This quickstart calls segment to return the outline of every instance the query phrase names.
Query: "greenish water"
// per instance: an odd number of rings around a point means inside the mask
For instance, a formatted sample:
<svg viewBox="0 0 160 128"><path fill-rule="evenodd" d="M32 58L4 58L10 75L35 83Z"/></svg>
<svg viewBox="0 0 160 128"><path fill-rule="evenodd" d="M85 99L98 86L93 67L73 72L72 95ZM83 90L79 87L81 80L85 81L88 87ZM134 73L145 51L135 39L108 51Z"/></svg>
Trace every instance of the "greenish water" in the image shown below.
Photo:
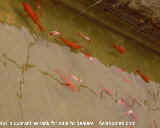
<svg viewBox="0 0 160 128"><path fill-rule="evenodd" d="M151 79L155 81L160 82L160 77L159 79L160 74L159 69L160 63L160 59L159 55L158 55L148 48L144 48L143 46L139 45L134 41L126 38L121 35L116 33L109 29L108 29L102 25L98 24L87 18L82 16L77 17L77 13L69 8L60 4L50 0L42 1L42 14L40 17L41 24L45 27L45 32L40 34L37 28L28 17L26 17L20 2L18 1L4 0L0 5L0 9L9 14L15 15L13 24L20 26L25 26L30 29L30 31L40 35L42 37L51 41L55 42L55 38L49 37L47 35L49 31L56 30L61 32L67 40L75 41L79 44L86 48L94 56L100 60L103 64L108 65L115 65L123 68L129 72L135 72L136 69L139 69ZM88 44L87 42L77 35L78 32L87 33L92 40L92 44ZM120 45L126 49L125 53L123 54L118 53L111 45L116 44ZM33 1L29 1L29 5L35 10L35 4ZM3 18L5 17L1 17L1 22L7 22ZM57 43L62 44L59 40Z"/></svg>

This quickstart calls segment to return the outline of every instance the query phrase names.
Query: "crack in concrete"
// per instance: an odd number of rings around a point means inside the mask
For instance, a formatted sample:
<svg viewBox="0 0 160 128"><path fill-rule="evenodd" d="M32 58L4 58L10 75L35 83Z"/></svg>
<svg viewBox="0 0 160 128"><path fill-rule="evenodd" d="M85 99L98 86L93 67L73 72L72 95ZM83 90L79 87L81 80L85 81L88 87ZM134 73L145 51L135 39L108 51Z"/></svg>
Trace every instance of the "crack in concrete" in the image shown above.
<svg viewBox="0 0 160 128"><path fill-rule="evenodd" d="M42 75L47 76L54 80L55 80L62 86L66 86L66 83L62 82L58 79L56 78L50 73L46 71L43 71L39 69L38 70ZM97 96L98 96L96 92L92 89L85 85L78 85L78 90L80 93L80 88L84 88L88 89L91 93Z"/></svg>
<svg viewBox="0 0 160 128"><path fill-rule="evenodd" d="M0 62L5 68L7 65L6 61L3 61L0 57Z"/></svg>
<svg viewBox="0 0 160 128"><path fill-rule="evenodd" d="M35 65L31 64L29 64L30 56L30 49L34 44L35 43L30 43L27 48L27 52L26 63L21 65L22 64L18 64L17 61L16 61L13 59L9 57L4 53L2 55L3 58L7 61L15 65L16 65L16 67L20 70L20 74L21 78L19 81L19 89L17 93L17 97L20 99L18 103L20 108L21 119L24 120L23 109L22 99L23 97L23 87L25 83L25 79L24 74L26 72L31 68L37 67Z"/></svg>
<svg viewBox="0 0 160 128"><path fill-rule="evenodd" d="M30 56L31 58L30 51L31 47L35 45L35 43L30 43L27 48L27 53L26 60L24 64L21 64L17 63L17 61L9 57L4 53L3 53L0 59L0 63L2 63L5 67L7 64L7 62L9 62L15 65L20 71L20 77L21 77L19 81L19 90L17 92L17 96L19 100L18 104L19 104L20 109L21 119L24 120L23 107L22 101L23 97L23 88L25 84L25 71L26 73L29 69L34 68L37 66L33 64L30 64ZM66 84L65 83L60 81L60 80L56 78L50 73L46 71L42 71L41 69L37 69L36 71L40 72L42 75L47 76L56 81L62 86L66 86ZM97 96L98 96L96 92L92 89L85 85L79 85L78 88L80 92L80 88L85 88L87 89L92 93ZM3 61L1 58L2 58L6 61Z"/></svg>
<svg viewBox="0 0 160 128"><path fill-rule="evenodd" d="M98 96L96 92L92 89L85 85L81 85L83 84L79 85L79 88L78 88L80 92L80 88L84 88L89 90L90 92L96 96Z"/></svg>

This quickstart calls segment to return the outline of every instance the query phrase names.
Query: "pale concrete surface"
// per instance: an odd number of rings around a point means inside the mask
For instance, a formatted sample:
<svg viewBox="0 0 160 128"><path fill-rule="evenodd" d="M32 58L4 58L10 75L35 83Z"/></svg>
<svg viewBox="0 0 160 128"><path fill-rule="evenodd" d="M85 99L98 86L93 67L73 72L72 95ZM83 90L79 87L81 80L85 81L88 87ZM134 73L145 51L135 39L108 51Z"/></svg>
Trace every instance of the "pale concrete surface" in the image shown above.
<svg viewBox="0 0 160 128"><path fill-rule="evenodd" d="M48 48L46 45L47 41L41 40L36 41L26 29L17 29L16 27L0 24L0 75L1 73L0 82L0 121L44 121L59 120L63 121L78 120L86 121L90 120L97 121L101 120L120 121L129 121L129 118L124 114L127 110L122 106L114 102L110 96L104 95L101 99L99 92L102 87L103 86L113 91L114 96L112 97L117 99L121 97L127 98L125 97L128 95L139 98L142 101L146 99L150 102L145 88L158 86L159 84L153 82L146 84L140 77L125 72L121 73L117 71L118 68L114 66L106 67L97 60L93 63L81 54L72 53L69 48L61 46L57 44L49 43ZM38 71L41 70L51 73L53 77L60 78L52 70L57 69L68 75L74 74L81 78L84 81L83 84L94 90L97 94L97 96L87 89L81 88L80 92L72 92L68 87L62 86L56 81L47 76L45 76ZM148 110L148 107L144 105L140 106L136 105L131 108L133 109L137 118L137 128L148 128L152 120L159 121L160 115L159 111L154 111ZM18 66L26 63L27 53L27 48L30 43L35 43L30 49L29 64L37 65L36 66L27 70L24 74L24 84L22 84L22 99L16 95L20 92L20 80L22 80L23 76L20 69ZM123 78L127 77L131 83L126 83ZM80 84L78 82L74 82L77 88ZM17 65L6 57L16 61Z"/></svg>

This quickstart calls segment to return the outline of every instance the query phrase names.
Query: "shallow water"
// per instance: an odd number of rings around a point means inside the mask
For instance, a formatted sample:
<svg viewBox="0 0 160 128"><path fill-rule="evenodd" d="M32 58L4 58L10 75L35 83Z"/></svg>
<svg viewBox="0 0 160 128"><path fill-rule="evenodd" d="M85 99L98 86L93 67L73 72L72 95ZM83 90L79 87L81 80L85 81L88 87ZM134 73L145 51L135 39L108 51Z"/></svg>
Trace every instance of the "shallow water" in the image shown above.
<svg viewBox="0 0 160 128"><path fill-rule="evenodd" d="M45 1L42 5L43 11L40 20L46 31L41 34L29 18L25 18L20 4L16 3L10 4L14 1L6 0L0 7L6 8L6 12L4 9L4 14L10 14L12 20L8 21L2 16L0 18L4 23L12 24L12 26L5 24L0 24L0 69L1 75L0 80L2 84L0 85L1 92L0 97L1 101L0 106L1 120L27 121L42 120L81 120L103 120L126 121L130 119L123 113L129 110L125 107L117 104L113 101L122 97L126 99L127 102L131 102L127 96L132 96L140 100L141 105L134 104L132 108L137 117L137 124L138 128L147 128L155 119L157 122L160 116L159 111L159 93L160 71L159 73L160 58L157 54L148 48L146 48L127 38L101 25L94 22L83 16L77 18L77 13L63 5L49 1ZM95 57L97 61L91 62L84 56L80 53L75 53L59 41L55 40L56 38L47 36L48 32L54 30L60 31L66 39L74 41L81 45ZM60 82L64 82L53 72L54 69L58 69L67 76L75 75L83 80L83 83L79 83L73 80L72 81L78 89L81 85L80 92L73 93L69 87L61 86ZM147 76L151 79L151 83L145 83L135 72L138 68ZM87 33L92 40L92 44L88 44L85 40L81 39L77 34L78 32ZM120 45L126 49L125 54L119 54L111 45L116 44ZM105 87L113 92L113 97L104 94L101 97L100 92ZM32 37L33 33L39 35L37 39ZM28 3L34 8L34 3ZM120 68L123 68L124 72L121 72ZM18 25L20 29L14 26ZM33 46L29 44L33 42Z"/></svg>
<svg viewBox="0 0 160 128"><path fill-rule="evenodd" d="M5 24L0 24L0 39L1 45L0 49L1 61L6 62L6 66L0 63L0 72L1 76L0 78L1 84L0 88L1 92L0 96L1 102L0 107L1 105L0 114L1 112L0 120L11 121L9 120L18 121L43 121L60 120L64 121L77 120L81 120L85 121L92 120L96 122L100 120L123 121L129 121L129 118L123 113L127 111L125 107L115 103L114 100L130 96L135 97L142 101L146 99L149 103L151 99L147 95L147 86L160 85L154 82L147 84L138 76L124 72L120 72L118 67L114 66L106 66L96 59L94 63L89 61L85 56L71 52L70 48L56 44L49 43L49 46L46 45L47 41L40 39L37 42L25 28L19 29L13 26L9 26ZM156 120L160 117L159 111L151 111L147 105L135 105L131 107L137 116L137 127L147 127L152 118ZM74 74L84 81L81 84L71 79L77 88L82 84L89 88L80 88L80 92L72 92L70 88L63 86L56 80L51 77L59 79L62 83L62 81L52 70L58 70L62 73L69 75ZM113 97L104 94L103 97L100 97L100 92L103 88L107 88L113 92ZM27 56L29 56L28 64L36 65L33 67L29 68L22 73L23 69L19 67L26 63ZM35 44L31 45L30 50L27 50L29 45L32 41ZM128 79L130 83L128 83L122 78ZM47 75L41 72L46 72L52 75ZM10 36L4 34L9 32ZM17 95L21 93L21 96Z"/></svg>

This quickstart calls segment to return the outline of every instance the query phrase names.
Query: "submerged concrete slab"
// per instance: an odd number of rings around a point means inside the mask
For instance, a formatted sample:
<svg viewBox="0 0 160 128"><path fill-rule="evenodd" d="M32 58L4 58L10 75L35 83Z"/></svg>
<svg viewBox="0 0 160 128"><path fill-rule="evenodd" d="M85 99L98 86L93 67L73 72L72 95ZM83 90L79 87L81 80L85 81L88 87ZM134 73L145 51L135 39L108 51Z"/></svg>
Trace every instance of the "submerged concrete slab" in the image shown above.
<svg viewBox="0 0 160 128"><path fill-rule="evenodd" d="M0 120L5 121L44 121L59 120L63 121L80 120L86 121L90 120L97 121L101 120L120 121L129 121L129 118L125 114L129 109L122 105L116 104L114 100L131 96L138 98L142 103L140 106L136 105L131 107L137 118L137 127L146 128L154 117L155 121L160 118L160 114L159 111L150 111L147 106L143 104L143 100L148 100L150 103L146 90L147 86L155 87L160 85L154 82L146 83L138 76L124 72L120 72L118 67L113 66L109 67L105 67L102 63L97 60L94 62L90 62L86 57L81 54L75 54L68 48L57 44L49 43L48 48L46 45L47 41L41 40L36 41L26 29L17 29L16 27L0 24L0 53L1 57L0 70L1 77L0 78L1 83L0 84ZM56 80L51 78L53 77L63 82L56 74L53 70L58 70L68 76L74 74L83 80L82 85L89 88L80 88L80 91L74 92L67 86L63 86ZM104 94L103 97L100 97L100 91L103 87L113 91L113 97ZM25 71L24 65L27 63L27 55L29 59L28 64L32 64ZM71 79L74 84L78 88L81 84ZM30 43L34 43L30 48L29 47ZM123 79L128 79L128 83ZM6 62L5 66L2 62Z"/></svg>

